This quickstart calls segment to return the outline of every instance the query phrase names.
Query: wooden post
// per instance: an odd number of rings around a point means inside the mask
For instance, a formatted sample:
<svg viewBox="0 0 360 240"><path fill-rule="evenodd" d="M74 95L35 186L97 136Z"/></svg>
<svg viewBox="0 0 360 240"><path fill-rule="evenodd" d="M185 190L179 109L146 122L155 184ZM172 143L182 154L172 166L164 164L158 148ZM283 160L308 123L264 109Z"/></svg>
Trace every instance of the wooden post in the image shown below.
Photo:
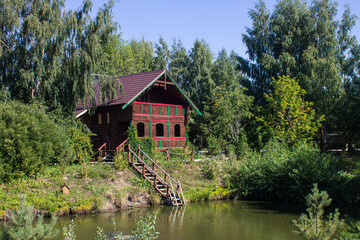
<svg viewBox="0 0 360 240"><path fill-rule="evenodd" d="M165 177L164 180L166 184L167 181L167 175L165 173Z"/></svg>
<svg viewBox="0 0 360 240"><path fill-rule="evenodd" d="M140 144L138 144L138 155L140 159Z"/></svg>
<svg viewBox="0 0 360 240"><path fill-rule="evenodd" d="M145 176L145 164L143 164L143 172L142 170L143 173L144 178Z"/></svg>
<svg viewBox="0 0 360 240"><path fill-rule="evenodd" d="M168 149L167 152L167 160L170 161L170 149Z"/></svg>
<svg viewBox="0 0 360 240"><path fill-rule="evenodd" d="M167 196L169 196L169 186L167 186Z"/></svg>
<svg viewBox="0 0 360 240"><path fill-rule="evenodd" d="M156 188L157 176L155 175L154 182L154 186L156 190Z"/></svg>
<svg viewBox="0 0 360 240"><path fill-rule="evenodd" d="M130 152L131 147L129 143L128 147L128 151L129 149L128 154L128 162L131 163L131 150Z"/></svg>
<svg viewBox="0 0 360 240"><path fill-rule="evenodd" d="M192 150L192 154L191 161L194 161L194 147Z"/></svg>
<svg viewBox="0 0 360 240"><path fill-rule="evenodd" d="M153 163L153 167L152 169L155 173L155 163Z"/></svg>

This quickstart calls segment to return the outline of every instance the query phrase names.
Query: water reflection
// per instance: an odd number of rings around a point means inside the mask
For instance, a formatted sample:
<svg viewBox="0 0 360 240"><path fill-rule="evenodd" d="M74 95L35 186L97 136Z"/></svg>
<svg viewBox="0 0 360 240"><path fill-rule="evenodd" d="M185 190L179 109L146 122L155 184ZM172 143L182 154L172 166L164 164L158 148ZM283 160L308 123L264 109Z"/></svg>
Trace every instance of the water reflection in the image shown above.
<svg viewBox="0 0 360 240"><path fill-rule="evenodd" d="M78 240L82 240L95 239L97 227L103 227L105 233L109 233L113 232L112 219L115 217L116 226L121 230L123 234L131 234L131 230L135 228L136 220L141 216L150 214L154 211L158 211L158 226L157 230L161 233L159 239L172 239L177 240L198 239L196 240L227 239L262 240L277 240L302 239L292 233L291 220L297 218L299 214L303 209L295 205L260 202L228 201L219 201L215 202L209 202L192 204L182 207L168 207L146 208L120 211L116 213L110 213L87 216L64 218L60 218L57 227L61 229L68 224L69 219L74 219L76 226L76 234ZM58 239L62 239L60 235Z"/></svg>

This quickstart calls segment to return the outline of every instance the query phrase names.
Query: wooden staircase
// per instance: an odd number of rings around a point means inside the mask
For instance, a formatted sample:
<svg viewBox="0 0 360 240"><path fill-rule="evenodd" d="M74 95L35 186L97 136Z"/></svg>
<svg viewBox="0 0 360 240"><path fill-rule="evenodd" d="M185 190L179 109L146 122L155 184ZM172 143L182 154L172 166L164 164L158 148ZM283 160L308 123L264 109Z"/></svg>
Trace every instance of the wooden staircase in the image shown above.
<svg viewBox="0 0 360 240"><path fill-rule="evenodd" d="M140 148L139 144L137 148L137 153L133 150L129 143L128 148L128 160L131 166L132 166L147 180L153 185L156 191L162 195L167 205L181 206L186 204L182 189L180 182L175 181L168 173L164 170L152 159ZM145 162L147 162L151 165L151 167Z"/></svg>

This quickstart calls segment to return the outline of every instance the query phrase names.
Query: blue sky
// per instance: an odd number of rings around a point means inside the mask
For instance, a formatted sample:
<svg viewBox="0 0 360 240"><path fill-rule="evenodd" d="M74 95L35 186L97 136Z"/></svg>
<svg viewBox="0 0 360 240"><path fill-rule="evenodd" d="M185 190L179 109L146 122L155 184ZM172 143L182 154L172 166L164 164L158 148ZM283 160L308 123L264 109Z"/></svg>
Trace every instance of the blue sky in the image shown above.
<svg viewBox="0 0 360 240"><path fill-rule="evenodd" d="M255 6L256 0L147 0L121 0L116 3L113 13L114 20L120 24L123 39L128 40L135 38L138 39L143 36L145 39L157 43L161 35L171 47L174 38L180 38L186 49L190 50L193 44L196 39L205 39L208 43L213 53L216 55L221 48L225 48L229 53L232 49L241 56L246 57L246 48L242 42L241 34L246 32L246 27L251 27L251 21L247 12ZM339 20L346 4L350 6L352 13L360 16L360 0L339 0L338 13ZM81 5L82 0L66 0L66 7L76 9ZM93 12L96 12L107 0L93 0ZM359 19L353 31L359 42L360 36L360 20ZM264 0L268 8L272 9L277 0Z"/></svg>

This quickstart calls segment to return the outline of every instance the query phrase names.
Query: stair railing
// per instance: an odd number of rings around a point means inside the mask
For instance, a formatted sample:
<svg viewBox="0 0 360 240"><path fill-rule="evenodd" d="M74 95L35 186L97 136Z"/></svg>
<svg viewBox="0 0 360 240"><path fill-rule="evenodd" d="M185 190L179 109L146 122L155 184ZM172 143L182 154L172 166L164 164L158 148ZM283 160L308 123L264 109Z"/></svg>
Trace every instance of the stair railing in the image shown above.
<svg viewBox="0 0 360 240"><path fill-rule="evenodd" d="M138 145L139 153L141 153L148 159L153 163L153 169L155 165L165 176L165 182L167 183L166 179L167 180L168 178L172 188L172 184L173 182L176 186L176 190L175 192L173 188L172 190L175 195L175 197L178 196L183 200L181 201L185 201L184 195L182 193L181 194L182 190L180 182L175 181L167 172L163 169L152 159L140 148L140 145ZM181 189L181 193L179 190Z"/></svg>
<svg viewBox="0 0 360 240"><path fill-rule="evenodd" d="M129 152L128 157L128 162L134 166L134 158L136 158L138 162L142 163L147 169L147 170L155 176L154 182L154 186L156 189L156 182L158 181L160 182L167 187L167 196L171 198L172 201L172 199L171 195L172 192L174 196L174 198L179 197L185 203L185 199L182 190L180 182L175 181L167 172L163 169L140 148L140 145L138 145L138 154L137 154L131 149L131 145L129 143L128 148ZM155 171L155 167L161 171L164 175L164 179L159 176ZM147 164L145 163L144 158L145 157L153 164L152 168ZM176 190L174 190L173 185L174 183L176 187ZM143 171L143 175L146 179L146 177L144 174L144 168ZM171 193L169 192L170 187L172 189ZM142 159L141 157L142 154Z"/></svg>
<svg viewBox="0 0 360 240"><path fill-rule="evenodd" d="M125 143L129 140L127 139L121 143L117 148L116 146L116 150L115 148L116 152L117 152L122 149L122 152L126 151L125 150Z"/></svg>
<svg viewBox="0 0 360 240"><path fill-rule="evenodd" d="M106 141L105 143L98 148L98 153L99 157L104 158L102 157L106 156L109 149L107 149L107 145L109 142L110 141Z"/></svg>
<svg viewBox="0 0 360 240"><path fill-rule="evenodd" d="M130 143L129 145L129 163L133 165L134 165L134 158L135 156L137 160L145 166L147 170L153 174L156 178L154 180L154 184L156 188L156 181L155 181L157 178L157 181L161 182L161 183L166 185L167 187L167 184L155 171L140 158L131 148ZM131 157L131 153L133 157L132 159ZM143 175L145 178L144 174Z"/></svg>

